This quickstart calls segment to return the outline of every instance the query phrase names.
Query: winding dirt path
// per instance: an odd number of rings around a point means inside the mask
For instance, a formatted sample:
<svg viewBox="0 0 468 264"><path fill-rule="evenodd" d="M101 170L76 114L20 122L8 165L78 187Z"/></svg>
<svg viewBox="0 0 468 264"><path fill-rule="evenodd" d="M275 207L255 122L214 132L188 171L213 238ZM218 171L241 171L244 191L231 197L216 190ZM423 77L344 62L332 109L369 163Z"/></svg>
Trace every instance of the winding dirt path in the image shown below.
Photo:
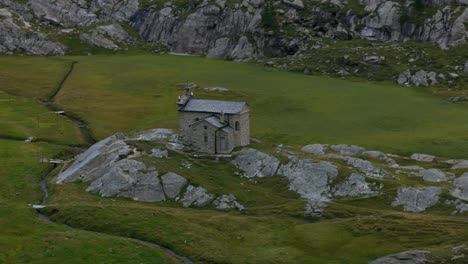
<svg viewBox="0 0 468 264"><path fill-rule="evenodd" d="M84 229L69 226L65 225L66 226L78 230L113 236L126 239L142 244L150 246L156 248L160 249L169 255L176 258L186 264L193 264L194 262L188 258L184 256L179 255L172 250L156 243L139 239L113 235L102 232L91 231ZM53 104L55 100L56 95L60 92L68 78L72 73L78 61L73 61L68 71L56 89L47 99L45 103L49 111L60 111ZM63 116L70 120L74 124L78 127L83 137L86 141L87 145L91 146L96 142L91 133L89 129L84 122L65 113L64 112ZM44 174L39 184L42 191L43 195L40 206L45 206L49 195L49 191L47 185L49 176L53 173L57 166L55 163L54 166ZM51 219L46 215L41 212L41 208L36 209L39 219L50 223L59 224Z"/></svg>

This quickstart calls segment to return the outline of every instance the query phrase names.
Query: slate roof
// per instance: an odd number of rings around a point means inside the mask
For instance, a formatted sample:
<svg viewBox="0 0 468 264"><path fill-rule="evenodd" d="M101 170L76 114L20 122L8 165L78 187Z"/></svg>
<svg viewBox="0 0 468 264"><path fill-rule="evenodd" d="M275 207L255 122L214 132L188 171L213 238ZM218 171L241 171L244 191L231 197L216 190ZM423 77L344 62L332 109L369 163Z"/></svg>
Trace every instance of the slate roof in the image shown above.
<svg viewBox="0 0 468 264"><path fill-rule="evenodd" d="M226 123L221 122L221 120L219 117L215 116L210 116L208 117L203 119L196 122L191 125L194 126L195 126L200 124L204 122L207 122L217 128L229 134L234 132L234 129L231 127Z"/></svg>
<svg viewBox="0 0 468 264"><path fill-rule="evenodd" d="M181 107L178 111L191 112L198 112L215 113L236 114L240 112L243 108L243 107L247 105L245 102L225 101L217 100L195 99L190 99L185 106Z"/></svg>

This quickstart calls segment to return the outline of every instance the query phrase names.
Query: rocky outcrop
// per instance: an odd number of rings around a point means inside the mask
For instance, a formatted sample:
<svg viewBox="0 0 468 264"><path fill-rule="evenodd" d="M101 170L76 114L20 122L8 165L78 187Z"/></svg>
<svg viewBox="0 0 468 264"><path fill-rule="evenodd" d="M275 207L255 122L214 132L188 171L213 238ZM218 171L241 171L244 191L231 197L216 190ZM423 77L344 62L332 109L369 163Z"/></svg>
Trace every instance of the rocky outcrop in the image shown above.
<svg viewBox="0 0 468 264"><path fill-rule="evenodd" d="M188 181L183 177L177 174L170 172L167 173L161 176L161 179L164 192L165 196L170 199L175 199L186 185L187 185Z"/></svg>
<svg viewBox="0 0 468 264"><path fill-rule="evenodd" d="M324 152L327 148L327 146L326 145L318 144L311 144L304 146L301 150L304 152L315 155L322 155L326 153Z"/></svg>
<svg viewBox="0 0 468 264"><path fill-rule="evenodd" d="M338 145L332 145L331 148L332 149L339 152L342 155L352 155L350 156L359 155L366 150L365 149L361 147L353 145L340 144Z"/></svg>
<svg viewBox="0 0 468 264"><path fill-rule="evenodd" d="M453 183L454 187L451 193L453 196L464 200L468 200L468 173L464 173L464 174L454 180Z"/></svg>
<svg viewBox="0 0 468 264"><path fill-rule="evenodd" d="M370 161L352 157L347 157L346 160L348 165L352 166L360 172L364 174L369 177L379 178L383 178L384 176L389 175L387 171L381 168L374 166Z"/></svg>
<svg viewBox="0 0 468 264"><path fill-rule="evenodd" d="M435 157L431 155L418 153L415 153L410 156L411 159L422 162L433 162L435 158Z"/></svg>
<svg viewBox="0 0 468 264"><path fill-rule="evenodd" d="M434 206L439 201L439 197L442 191L441 187L434 187L427 187L415 188L411 187L407 188L402 188L398 189L397 196L395 200L392 204L393 207L402 206L404 211L416 212L420 212L424 211L428 208Z"/></svg>
<svg viewBox="0 0 468 264"><path fill-rule="evenodd" d="M132 40L132 37L118 24L109 24L111 25L99 26L94 29L80 35L80 40L88 44L108 49L116 50L121 49L121 45L128 45L128 42Z"/></svg>
<svg viewBox="0 0 468 264"><path fill-rule="evenodd" d="M397 81L399 85L414 85L418 87L421 86L431 86L439 83L437 79L437 77L442 78L437 73L433 72L429 72L422 70L416 71L413 75L410 70L407 70L399 74Z"/></svg>
<svg viewBox="0 0 468 264"><path fill-rule="evenodd" d="M125 153L129 153L131 149L125 142L126 136L120 133L118 133L98 142L92 146L86 151L78 156L72 164L72 165L59 175L55 180L56 183L60 183L78 180L87 181L94 180L104 175L109 166L118 161L122 156L123 150L129 150Z"/></svg>
<svg viewBox="0 0 468 264"><path fill-rule="evenodd" d="M367 183L365 177L361 175L356 173L352 173L346 180L342 182L337 184L334 188L333 195L335 196L342 197L365 196L373 195L378 193L373 189L376 189L375 184L371 184Z"/></svg>
<svg viewBox="0 0 468 264"><path fill-rule="evenodd" d="M28 23L21 19L19 19L6 9L0 9L0 54L3 53L11 54L16 53L24 53L32 55L64 55L66 51L66 47L59 43L51 41L43 34L35 32L29 25Z"/></svg>
<svg viewBox="0 0 468 264"><path fill-rule="evenodd" d="M30 0L30 6L33 13L36 18L41 21L47 22L53 25L58 25L66 27L76 27L87 26L99 23L108 22L123 22L128 21L131 16L136 13L139 7L139 3L138 0L95 0L88 1L78 0L59 0L55 1L43 0Z"/></svg>
<svg viewBox="0 0 468 264"><path fill-rule="evenodd" d="M202 207L207 205L213 201L215 197L214 195L210 194L207 190L202 187L196 187L192 185L189 185L186 190L186 191L180 201L184 207L191 207L189 206L198 207Z"/></svg>
<svg viewBox="0 0 468 264"><path fill-rule="evenodd" d="M289 181L289 190L296 192L304 198L317 201L329 199L331 189L330 184L335 179L338 174L338 170L336 166L329 162L306 159L294 159L279 168L278 174L287 177Z"/></svg>
<svg viewBox="0 0 468 264"><path fill-rule="evenodd" d="M399 253L390 255L377 259L373 261L369 262L369 264L403 264L422 264L429 263L429 258L431 254L431 252L429 251L417 250L413 250L409 251L401 252Z"/></svg>
<svg viewBox="0 0 468 264"><path fill-rule="evenodd" d="M160 180L156 171L142 172L147 169L144 163L135 160L127 159L123 159L106 168L106 173L95 181L91 183L87 190L89 192L96 193L104 197L127 197L139 201L152 202L156 202L165 200L164 192Z"/></svg>
<svg viewBox="0 0 468 264"><path fill-rule="evenodd" d="M234 154L237 156L232 162L235 166L243 172L243 176L248 178L253 177L270 177L276 174L277 171L280 164L279 160L274 157L254 149L249 148L245 148L238 152Z"/></svg>
<svg viewBox="0 0 468 264"><path fill-rule="evenodd" d="M459 161L451 167L452 170L463 169L468 169L468 160L462 160L460 161Z"/></svg>

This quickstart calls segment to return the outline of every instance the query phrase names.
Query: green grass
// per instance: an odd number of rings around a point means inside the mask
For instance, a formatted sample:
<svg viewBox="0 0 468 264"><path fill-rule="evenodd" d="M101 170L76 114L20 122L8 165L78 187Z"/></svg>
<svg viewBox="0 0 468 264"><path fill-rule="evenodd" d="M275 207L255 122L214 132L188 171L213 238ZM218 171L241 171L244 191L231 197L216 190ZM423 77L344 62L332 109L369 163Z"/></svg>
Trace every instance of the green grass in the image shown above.
<svg viewBox="0 0 468 264"><path fill-rule="evenodd" d="M383 195L365 199L340 199L331 205L323 219L314 220L302 218L303 200L287 190L285 178L275 177L250 181L234 175L235 170L229 162L194 159L171 152L169 159L142 159L146 164L155 166L161 174L170 170L187 177L191 183L203 186L216 195L232 193L249 209L245 212L218 212L211 208L187 209L174 202L143 203L121 198L104 198L85 192L86 182L50 186L51 194L46 212L56 221L92 232L82 231L40 221L27 203L38 203L41 195L37 182L47 168L37 162L37 152L52 157L66 158L69 154L65 147L45 142L29 143L11 140L0 140L0 170L0 222L4 228L0 232L0 262L27 262L50 263L72 259L78 262L109 262L162 263L174 261L159 250L136 243L121 237L133 237L159 243L191 258L209 263L365 263L380 256L410 249L428 249L443 255L450 254L450 247L466 240L468 229L465 216L449 217L447 208L435 207L423 214L404 213L390 205L399 185L422 186L428 184L415 177L400 177L400 182L390 178L379 182L384 183ZM40 101L49 96L60 82L72 61L78 61L73 72L56 97L55 106L85 121L96 138L100 139L119 131L127 132L157 127L177 128L177 114L174 100L181 91L175 86L188 80L203 86L223 86L231 89L231 93L212 93L196 90L194 94L204 97L247 101L251 107L253 136L263 141L253 146L272 154L272 146L280 143L292 145L291 149L296 150L305 144L317 142L355 144L395 153L426 152L449 157L462 157L468 155L467 106L449 103L421 89L406 88L386 83L359 82L289 73L248 64L165 55L135 54L127 55L46 58L24 57L0 57L2 91L2 98L11 99L0 105L1 131L9 137L21 139L33 133L47 141L73 145L82 140L72 127L63 134L51 124L38 130L30 125L35 114L47 112ZM138 148L149 151L154 143L134 142ZM186 160L193 164L189 171L179 165ZM347 176L349 169L341 168L340 180ZM42 67L50 60L52 66ZM50 119L44 124L55 123Z"/></svg>
<svg viewBox="0 0 468 264"><path fill-rule="evenodd" d="M421 89L401 87L392 84L350 81L288 73L251 65L189 57L137 55L133 56L116 56L74 57L69 59L79 61L74 72L57 98L57 104L63 108L77 114L87 121L96 137L103 138L117 131L127 131L157 127L177 128L177 114L174 99L181 92L175 88L176 84L189 80L203 86L226 86L234 92L228 95L195 91L196 96L246 100L251 106L252 135L268 142L301 145L314 142L333 143L350 143L391 152L405 153L414 152L428 152L443 156L462 157L468 154L468 136L465 132L468 126L464 120L468 113L468 108L463 105L452 104L430 94Z"/></svg>
<svg viewBox="0 0 468 264"><path fill-rule="evenodd" d="M38 162L37 152L49 157L53 157L61 154L65 148L59 146L42 143L27 143L0 139L0 161L2 165L0 169L0 220L1 229L0 234L0 263L7 263L112 263L179 263L160 250L122 238L90 232L77 230L60 225L45 222L39 219L34 211L28 204L40 203L42 195L39 185L40 178L45 174L49 166Z"/></svg>

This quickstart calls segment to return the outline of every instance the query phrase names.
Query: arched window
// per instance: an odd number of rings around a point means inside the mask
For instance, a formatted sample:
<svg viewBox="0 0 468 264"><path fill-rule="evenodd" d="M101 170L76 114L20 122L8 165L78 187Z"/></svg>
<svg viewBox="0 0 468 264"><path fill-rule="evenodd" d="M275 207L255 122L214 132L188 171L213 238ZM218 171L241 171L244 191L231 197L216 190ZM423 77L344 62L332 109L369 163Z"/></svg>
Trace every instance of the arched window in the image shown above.
<svg viewBox="0 0 468 264"><path fill-rule="evenodd" d="M235 130L238 131L240 130L240 125L238 121L236 121L235 124Z"/></svg>

